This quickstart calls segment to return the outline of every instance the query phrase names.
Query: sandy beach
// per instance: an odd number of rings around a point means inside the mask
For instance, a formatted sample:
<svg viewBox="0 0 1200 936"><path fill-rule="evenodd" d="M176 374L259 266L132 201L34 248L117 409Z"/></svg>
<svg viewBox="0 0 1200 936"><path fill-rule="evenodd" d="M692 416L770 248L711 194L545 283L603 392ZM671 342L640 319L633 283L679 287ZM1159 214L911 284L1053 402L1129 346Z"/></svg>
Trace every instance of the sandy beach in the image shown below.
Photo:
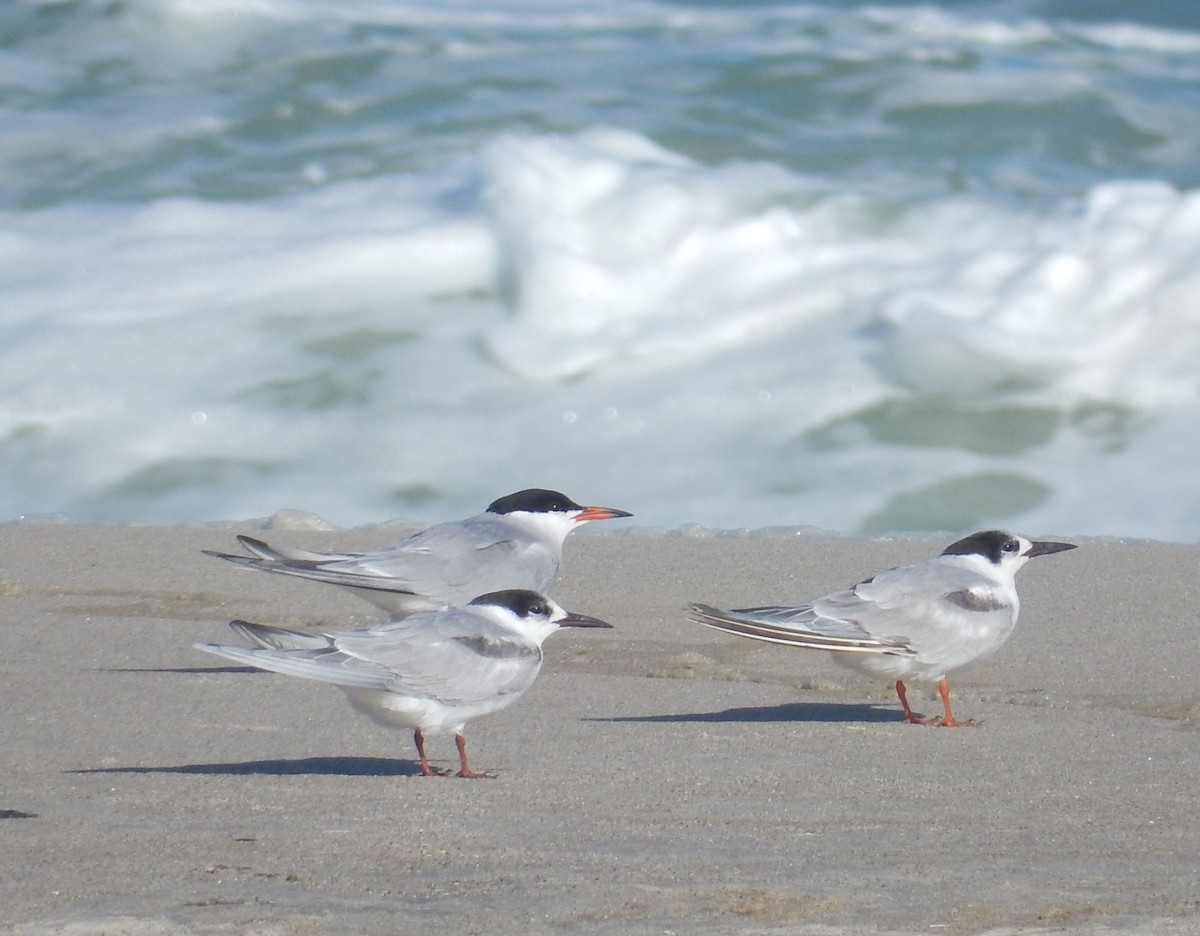
<svg viewBox="0 0 1200 936"><path fill-rule="evenodd" d="M1019 530L1079 542L1080 549L1031 562L1019 575L1023 611L1014 638L995 656L951 677L956 716L983 719L983 727L952 730L904 724L891 687L832 664L825 655L732 638L685 621L686 603L802 602L892 565L938 553L946 539L853 539L805 534L583 529L568 540L566 569L554 594L568 608L607 619L616 629L553 635L539 681L516 706L467 726L473 767L496 772L496 780L418 777L410 735L380 728L350 709L338 689L231 665L193 649L195 640L233 641L229 618L342 628L373 619L371 606L327 586L240 571L199 551L234 548L233 534L262 524L174 528L18 523L0 525L0 682L4 714L0 764L0 934L195 934L616 933L1200 933L1200 659L1194 638L1200 591L1200 546L1071 538L1070 531ZM400 527L359 531L271 531L273 541L335 550L395 541ZM455 766L453 740L436 736L428 745L435 767ZM930 687L918 686L917 708L938 710Z"/></svg>

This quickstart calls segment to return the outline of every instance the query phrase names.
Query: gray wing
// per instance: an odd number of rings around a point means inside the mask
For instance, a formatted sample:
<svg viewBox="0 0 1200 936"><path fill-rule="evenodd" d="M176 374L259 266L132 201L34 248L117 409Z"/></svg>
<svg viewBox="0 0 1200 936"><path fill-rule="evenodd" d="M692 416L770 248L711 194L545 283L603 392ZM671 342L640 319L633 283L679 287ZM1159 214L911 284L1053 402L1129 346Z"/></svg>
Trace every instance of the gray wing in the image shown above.
<svg viewBox="0 0 1200 936"><path fill-rule="evenodd" d="M338 570L335 565L319 561L299 559L267 559L260 555L244 556L205 550L206 554L223 559L243 568L284 575L341 586L351 590L360 597L393 614L406 614L424 610L435 610L449 605L452 601L442 596L424 596L416 593L403 582L377 575L357 574Z"/></svg>
<svg viewBox="0 0 1200 936"><path fill-rule="evenodd" d="M877 640L902 639L922 658L949 661L951 667L995 649L1013 628L1018 609L1009 596L973 570L937 558L886 571L846 592L837 593L814 603L822 614L850 616Z"/></svg>
<svg viewBox="0 0 1200 936"><path fill-rule="evenodd" d="M340 561L350 560L359 557L362 553L338 553L306 550L296 548L274 547L265 542L246 535L238 535L236 539L252 556L269 560L295 560L321 562ZM208 553L226 558L225 554Z"/></svg>
<svg viewBox="0 0 1200 936"><path fill-rule="evenodd" d="M259 647L269 649L320 649L332 646L332 639L324 634L290 629L238 620L230 621L230 627L238 634Z"/></svg>
<svg viewBox="0 0 1200 936"><path fill-rule="evenodd" d="M778 643L841 652L905 656L943 672L991 652L1003 642L1015 623L1017 608L980 575L966 568L936 559L888 570L849 589L832 593L803 606L750 608L724 611L701 605L692 606L691 617L693 621L738 635Z"/></svg>
<svg viewBox="0 0 1200 936"><path fill-rule="evenodd" d="M446 598L448 604L463 604L482 594L508 588L526 588L544 592L558 573L561 556L492 515L482 515L465 520L437 525L404 540L394 546L368 552L357 558L326 567L339 572L402 583L404 588L417 594Z"/></svg>
<svg viewBox="0 0 1200 936"><path fill-rule="evenodd" d="M261 669L347 687L381 690L387 690L390 674L382 668L370 666L341 654L330 648L318 649L270 649L259 647L249 648L208 643L196 643L194 648Z"/></svg>
<svg viewBox="0 0 1200 936"><path fill-rule="evenodd" d="M244 567L358 589L362 597L400 614L419 608L460 605L489 592L509 588L527 588L544 592L557 574L561 557L543 544L516 534L511 527L488 515L437 525L390 546L360 554L332 555L330 559L315 553L287 553L245 536L238 539L253 555L245 556L206 551L206 553ZM388 595L411 595L431 599L427 602L388 601Z"/></svg>
<svg viewBox="0 0 1200 936"><path fill-rule="evenodd" d="M465 610L419 615L367 629L309 636L325 638L326 646L276 649L232 647L214 644L196 644L197 648L235 661L272 671L351 688L369 689L437 699L444 702L465 703L485 701L511 692L523 692L535 679L543 658L538 645L516 639L510 632Z"/></svg>
<svg viewBox="0 0 1200 936"><path fill-rule="evenodd" d="M693 604L690 609L690 620L729 633L764 641L811 648L847 652L913 655L914 651L901 640L878 640L852 619L824 617L810 605L792 607L774 606L723 611L704 604Z"/></svg>
<svg viewBox="0 0 1200 936"><path fill-rule="evenodd" d="M514 633L464 608L434 613L419 613L399 621L387 622L370 629L334 634L337 651L393 673L390 689L456 702L482 701L513 692L523 692L533 682L541 666L542 652L538 643L517 637Z"/></svg>

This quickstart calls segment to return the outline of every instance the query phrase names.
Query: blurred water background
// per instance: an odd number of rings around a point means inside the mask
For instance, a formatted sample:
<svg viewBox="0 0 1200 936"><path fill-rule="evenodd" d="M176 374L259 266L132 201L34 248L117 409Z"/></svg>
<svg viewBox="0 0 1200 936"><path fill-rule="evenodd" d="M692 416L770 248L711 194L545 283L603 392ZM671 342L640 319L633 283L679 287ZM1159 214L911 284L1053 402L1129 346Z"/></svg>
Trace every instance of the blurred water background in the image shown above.
<svg viewBox="0 0 1200 936"><path fill-rule="evenodd" d="M1200 540L1200 8L1194 0L985 0L937 3L447 0L9 0L0 16L0 515L169 524L262 516L293 506L347 527L397 517L427 522L476 512L496 496L527 486L558 487L579 501L631 509L639 526L731 528L806 525L853 534L1008 526L1022 531Z"/></svg>

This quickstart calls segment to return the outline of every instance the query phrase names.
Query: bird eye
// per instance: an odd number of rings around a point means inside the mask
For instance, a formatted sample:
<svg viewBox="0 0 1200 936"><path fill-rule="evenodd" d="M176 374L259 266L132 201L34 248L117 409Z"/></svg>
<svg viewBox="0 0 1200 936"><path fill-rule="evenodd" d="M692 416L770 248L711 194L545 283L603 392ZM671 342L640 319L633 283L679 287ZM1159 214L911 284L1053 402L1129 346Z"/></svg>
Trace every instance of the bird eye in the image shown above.
<svg viewBox="0 0 1200 936"><path fill-rule="evenodd" d="M1018 551L1020 543L1016 540L1009 540L1002 547L1003 551L1009 553Z"/></svg>
<svg viewBox="0 0 1200 936"><path fill-rule="evenodd" d="M547 611L545 606L540 603L534 603L529 610L531 615L542 616L546 615Z"/></svg>

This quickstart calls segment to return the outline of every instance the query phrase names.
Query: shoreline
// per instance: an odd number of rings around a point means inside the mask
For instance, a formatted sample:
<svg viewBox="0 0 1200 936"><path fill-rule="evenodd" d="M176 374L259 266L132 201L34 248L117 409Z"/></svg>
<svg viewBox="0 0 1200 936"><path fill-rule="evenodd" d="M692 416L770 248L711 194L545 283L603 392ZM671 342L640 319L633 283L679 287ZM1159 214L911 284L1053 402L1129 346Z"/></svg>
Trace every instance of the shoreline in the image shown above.
<svg viewBox="0 0 1200 936"><path fill-rule="evenodd" d="M418 926L454 926L464 932L927 932L1200 932L1194 873L1200 838L1193 788L1200 764L1200 695L1192 646L1200 545L1063 537L1081 548L1028 565L1018 576L1023 611L1013 637L997 654L950 677L956 714L986 721L978 730L906 726L890 686L832 664L824 655L732 638L685 621L685 604L799 602L941 549L935 536L860 538L820 532L584 530L567 539L565 570L552 595L568 608L610 620L616 630L552 636L539 682L511 708L466 726L473 766L498 772L494 781L416 777L411 738L357 716L334 688L223 665L190 647L195 640L228 640L230 618L344 627L375 619L371 607L338 589L237 570L198 551L230 548L234 531L263 531L260 521L167 527L32 521L0 524L3 673L6 718L1 809L30 815L2 821L8 845L0 859L0 933L393 933ZM270 529L273 542L336 549L391 543L410 524L352 530ZM437 736L428 745L435 766L454 763L452 740ZM913 697L928 708L931 687L917 686Z"/></svg>

